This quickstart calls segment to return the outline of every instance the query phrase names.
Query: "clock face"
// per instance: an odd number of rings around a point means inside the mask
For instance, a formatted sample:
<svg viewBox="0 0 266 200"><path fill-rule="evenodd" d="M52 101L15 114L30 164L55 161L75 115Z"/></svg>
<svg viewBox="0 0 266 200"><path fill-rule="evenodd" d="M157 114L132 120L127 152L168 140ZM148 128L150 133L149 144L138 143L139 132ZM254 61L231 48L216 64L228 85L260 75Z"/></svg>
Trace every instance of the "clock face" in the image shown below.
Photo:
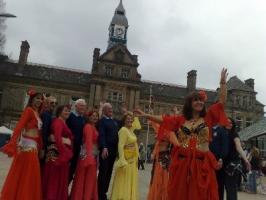
<svg viewBox="0 0 266 200"><path fill-rule="evenodd" d="M122 39L122 37L124 33L124 32L123 28L117 27L119 28L116 28L115 32L117 37L121 37Z"/></svg>

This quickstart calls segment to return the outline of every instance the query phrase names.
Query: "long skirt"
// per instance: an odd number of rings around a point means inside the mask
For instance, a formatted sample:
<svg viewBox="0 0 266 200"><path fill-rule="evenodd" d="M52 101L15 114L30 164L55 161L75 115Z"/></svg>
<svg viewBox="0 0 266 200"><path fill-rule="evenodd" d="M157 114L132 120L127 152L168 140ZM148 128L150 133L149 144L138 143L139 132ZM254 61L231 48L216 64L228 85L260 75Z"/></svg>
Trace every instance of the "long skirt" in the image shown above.
<svg viewBox="0 0 266 200"><path fill-rule="evenodd" d="M156 160L153 167L155 169L153 169L154 171L151 180L148 196L147 200L168 200L167 195L168 197L168 192L167 188L168 184L169 174L168 169L164 169L158 161L159 160Z"/></svg>
<svg viewBox="0 0 266 200"><path fill-rule="evenodd" d="M111 198L111 200L138 200L138 167L137 158L134 158L134 161L128 161L128 165L122 167L118 167L115 162L115 171L113 183Z"/></svg>
<svg viewBox="0 0 266 200"><path fill-rule="evenodd" d="M40 167L38 155L37 150L31 150L27 151L21 151L16 154L13 161L6 179L0 196L0 200L41 200L41 182Z"/></svg>
<svg viewBox="0 0 266 200"><path fill-rule="evenodd" d="M43 200L67 200L68 198L68 185L69 167L69 163L64 163L56 164L56 163L52 161L48 161L45 165L43 169L42 180L43 196Z"/></svg>
<svg viewBox="0 0 266 200"><path fill-rule="evenodd" d="M78 164L74 178L73 187L72 186L71 196L71 200L98 200L97 183L97 165L96 163L92 165L84 166L80 165L80 163L78 163Z"/></svg>
<svg viewBox="0 0 266 200"><path fill-rule="evenodd" d="M169 172L168 198L170 200L207 200L218 200L218 188L216 180L215 169L215 163L217 163L213 155L209 152L202 152L197 150L193 150L188 148L183 148L175 147L171 156L171 162Z"/></svg>

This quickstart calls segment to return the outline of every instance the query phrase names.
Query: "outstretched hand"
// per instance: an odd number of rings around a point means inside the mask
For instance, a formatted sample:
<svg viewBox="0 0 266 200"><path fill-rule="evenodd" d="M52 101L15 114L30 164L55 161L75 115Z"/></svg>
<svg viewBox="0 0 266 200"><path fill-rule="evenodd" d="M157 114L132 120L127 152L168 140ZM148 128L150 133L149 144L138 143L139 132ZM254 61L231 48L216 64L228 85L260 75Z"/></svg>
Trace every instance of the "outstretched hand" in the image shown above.
<svg viewBox="0 0 266 200"><path fill-rule="evenodd" d="M221 84L225 84L227 81L228 73L227 68L223 68L221 72L220 83Z"/></svg>
<svg viewBox="0 0 266 200"><path fill-rule="evenodd" d="M147 114L145 112L138 108L134 110L134 115L138 117L143 117Z"/></svg>

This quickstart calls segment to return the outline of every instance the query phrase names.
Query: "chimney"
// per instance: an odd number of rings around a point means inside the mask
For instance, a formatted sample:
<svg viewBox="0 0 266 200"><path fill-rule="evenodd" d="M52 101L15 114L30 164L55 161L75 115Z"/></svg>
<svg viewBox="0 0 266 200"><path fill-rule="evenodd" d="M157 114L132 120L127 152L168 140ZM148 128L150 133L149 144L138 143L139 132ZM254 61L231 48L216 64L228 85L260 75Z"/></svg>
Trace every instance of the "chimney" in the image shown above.
<svg viewBox="0 0 266 200"><path fill-rule="evenodd" d="M138 63L138 55L133 55L134 62L137 63Z"/></svg>
<svg viewBox="0 0 266 200"><path fill-rule="evenodd" d="M27 60L29 52L30 46L27 40L24 41L23 40L20 48L20 54L18 63L21 65L25 65L27 62Z"/></svg>
<svg viewBox="0 0 266 200"><path fill-rule="evenodd" d="M192 70L188 72L187 75L187 88L188 92L192 92L196 90L196 84L197 72L196 70Z"/></svg>
<svg viewBox="0 0 266 200"><path fill-rule="evenodd" d="M92 71L95 71L97 66L98 60L98 59L100 56L100 49L99 48L95 48L93 54L93 62Z"/></svg>
<svg viewBox="0 0 266 200"><path fill-rule="evenodd" d="M245 80L245 84L254 90L254 86L255 82L254 84L254 79L250 78L250 79Z"/></svg>

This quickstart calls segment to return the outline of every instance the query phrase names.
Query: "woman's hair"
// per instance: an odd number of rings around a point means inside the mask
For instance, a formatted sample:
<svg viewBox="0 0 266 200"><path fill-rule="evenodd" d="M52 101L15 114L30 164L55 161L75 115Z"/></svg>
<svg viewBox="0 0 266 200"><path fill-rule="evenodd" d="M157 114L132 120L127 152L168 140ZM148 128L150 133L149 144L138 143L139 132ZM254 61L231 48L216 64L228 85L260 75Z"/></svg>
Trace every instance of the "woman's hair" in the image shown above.
<svg viewBox="0 0 266 200"><path fill-rule="evenodd" d="M98 111L94 110L91 111L87 112L86 112L84 116L85 117L85 121L86 123L90 123L90 118L95 112L97 115L99 120L99 115Z"/></svg>
<svg viewBox="0 0 266 200"><path fill-rule="evenodd" d="M133 113L131 112L126 112L126 113L122 118L122 126L124 126L127 118L129 116L133 118Z"/></svg>
<svg viewBox="0 0 266 200"><path fill-rule="evenodd" d="M236 131L236 124L234 120L230 117L227 118L231 121L232 127L229 131L231 133L235 133Z"/></svg>
<svg viewBox="0 0 266 200"><path fill-rule="evenodd" d="M252 157L259 158L259 153L260 155L259 149L255 147L254 146L251 150L251 155Z"/></svg>
<svg viewBox="0 0 266 200"><path fill-rule="evenodd" d="M188 95L185 99L185 101L182 112L185 118L188 120L192 119L193 115L192 101L193 102L195 100L201 100L202 98L199 92L192 92L192 93ZM201 112L200 113L200 117L205 117L206 115L206 109L205 104Z"/></svg>
<svg viewBox="0 0 266 200"><path fill-rule="evenodd" d="M60 116L62 113L64 109L64 108L68 108L70 111L70 106L68 105L60 105L62 106L58 106L56 110L56 114L55 112L57 118L60 117Z"/></svg>

